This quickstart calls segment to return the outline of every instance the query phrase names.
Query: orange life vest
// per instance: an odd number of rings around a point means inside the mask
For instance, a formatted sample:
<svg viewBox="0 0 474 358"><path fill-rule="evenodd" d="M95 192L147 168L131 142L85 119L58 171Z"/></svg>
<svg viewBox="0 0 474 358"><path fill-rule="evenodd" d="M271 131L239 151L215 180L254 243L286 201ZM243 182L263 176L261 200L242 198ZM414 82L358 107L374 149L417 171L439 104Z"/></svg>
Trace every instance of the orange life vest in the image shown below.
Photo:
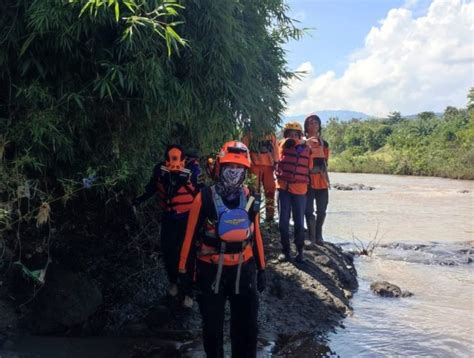
<svg viewBox="0 0 474 358"><path fill-rule="evenodd" d="M203 261L216 264L219 262L220 255L220 251L222 248L223 238L219 237L218 228L223 215L220 202L217 206L215 202L215 197L210 200L216 208L217 219L213 220L208 219L205 223L203 232L200 240L201 244L198 254L198 258ZM230 266L239 264L239 255L241 252L243 256L242 261L243 263L252 257L253 253L251 245L251 241L254 229L253 223L249 219L249 232L243 240L230 240L225 242L224 251L224 266ZM247 199L248 191L242 190L239 207L234 210L244 210L248 202ZM211 188L211 194L215 196L214 188ZM207 198L202 199L207 201Z"/></svg>
<svg viewBox="0 0 474 358"><path fill-rule="evenodd" d="M162 183L158 182L157 185L157 190L159 197L159 203L162 209L166 212L174 212L178 214L189 212L191 206L198 191L194 187L191 183L179 187L175 194L172 197L168 194L166 189Z"/></svg>
<svg viewBox="0 0 474 358"><path fill-rule="evenodd" d="M280 160L276 174L278 179L283 180L289 183L309 183L309 172L310 150L309 146L305 145L302 150L297 150L295 146L288 148L283 147Z"/></svg>
<svg viewBox="0 0 474 358"><path fill-rule="evenodd" d="M322 139L320 138L311 138L307 140L307 142L311 149L311 159L318 158L322 158L326 159L326 157L324 151L324 143Z"/></svg>
<svg viewBox="0 0 474 358"><path fill-rule="evenodd" d="M324 150L324 142L322 138L317 138L311 137L307 141L311 149L311 160L313 163L313 167L310 172L311 182L312 187L320 188L321 183L319 186L315 186L318 181L323 180L324 186L329 187L330 183L328 174L327 169L327 159L326 154Z"/></svg>
<svg viewBox="0 0 474 358"><path fill-rule="evenodd" d="M215 281L213 285L213 290L216 295L219 291L220 283L224 266L230 266L237 265L237 272L235 284L235 294L239 293L239 284L242 264L247 261L253 256L252 243L252 239L254 228L248 212L253 202L253 197L247 200L248 193L242 188L240 192L239 205L235 208L228 208L224 203L221 197L216 191L215 186L211 186L212 201L216 211L217 219L213 221L208 220L206 224L204 234L201 240L200 250L198 254L198 259L208 263L217 264L217 272Z"/></svg>

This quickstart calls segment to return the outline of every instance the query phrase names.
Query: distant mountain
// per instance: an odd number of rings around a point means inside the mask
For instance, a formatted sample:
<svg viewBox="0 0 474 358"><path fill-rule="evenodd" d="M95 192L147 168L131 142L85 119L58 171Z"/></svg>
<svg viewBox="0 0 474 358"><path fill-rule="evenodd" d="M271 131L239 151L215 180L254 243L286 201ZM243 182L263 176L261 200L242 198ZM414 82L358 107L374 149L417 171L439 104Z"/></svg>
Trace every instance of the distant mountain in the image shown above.
<svg viewBox="0 0 474 358"><path fill-rule="evenodd" d="M314 112L320 117L323 124L327 123L330 118L337 118L343 121L350 120L354 118L361 119L366 119L373 116L371 116L362 112L351 111L343 110L323 110ZM303 124L306 114L300 114L302 115L283 116L283 122L285 123L291 121L297 121Z"/></svg>

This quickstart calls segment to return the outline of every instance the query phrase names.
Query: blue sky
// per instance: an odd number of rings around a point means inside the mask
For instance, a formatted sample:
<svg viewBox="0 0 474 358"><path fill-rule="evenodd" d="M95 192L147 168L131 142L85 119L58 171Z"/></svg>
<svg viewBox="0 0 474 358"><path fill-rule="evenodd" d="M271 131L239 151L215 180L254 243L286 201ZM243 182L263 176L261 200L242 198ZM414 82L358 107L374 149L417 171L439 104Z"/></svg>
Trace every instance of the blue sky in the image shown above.
<svg viewBox="0 0 474 358"><path fill-rule="evenodd" d="M301 22L300 27L312 28L302 40L290 42L286 47L289 66L292 70L300 69L308 71L308 75L288 91L289 101L288 115L327 109L340 109L353 110L380 115L396 110L408 115L425 110L442 111L447 105L464 106L469 87L474 85L474 63L473 2L465 0L286 0L291 9L290 15ZM450 75L433 81L434 76L439 77L439 71ZM345 99L344 95L358 97L351 101ZM394 61L399 56L401 61Z"/></svg>
<svg viewBox="0 0 474 358"><path fill-rule="evenodd" d="M300 27L311 28L306 36L299 41L293 41L286 46L290 68L295 69L303 62L314 60L317 72L324 72L328 70L334 70L339 76L344 71L348 63L348 57L354 50L363 46L365 37L372 27L379 20L385 17L389 10L395 7L399 7L404 4L404 0L368 0L362 1L340 0L291 0L287 2L291 9L291 16L300 21Z"/></svg>

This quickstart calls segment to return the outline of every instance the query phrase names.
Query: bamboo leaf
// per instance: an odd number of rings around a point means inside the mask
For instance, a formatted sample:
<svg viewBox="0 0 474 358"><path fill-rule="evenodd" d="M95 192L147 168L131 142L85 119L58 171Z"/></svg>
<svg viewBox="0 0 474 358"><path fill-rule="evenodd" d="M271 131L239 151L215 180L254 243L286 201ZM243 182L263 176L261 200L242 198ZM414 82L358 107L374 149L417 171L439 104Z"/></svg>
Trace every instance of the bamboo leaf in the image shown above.
<svg viewBox="0 0 474 358"><path fill-rule="evenodd" d="M19 53L19 57L22 57L23 55L26 51L32 42L35 38L36 37L36 33L32 33L23 44L21 48Z"/></svg>
<svg viewBox="0 0 474 358"><path fill-rule="evenodd" d="M119 2L116 0L115 3L115 19L117 23L119 21L120 11L119 6Z"/></svg>

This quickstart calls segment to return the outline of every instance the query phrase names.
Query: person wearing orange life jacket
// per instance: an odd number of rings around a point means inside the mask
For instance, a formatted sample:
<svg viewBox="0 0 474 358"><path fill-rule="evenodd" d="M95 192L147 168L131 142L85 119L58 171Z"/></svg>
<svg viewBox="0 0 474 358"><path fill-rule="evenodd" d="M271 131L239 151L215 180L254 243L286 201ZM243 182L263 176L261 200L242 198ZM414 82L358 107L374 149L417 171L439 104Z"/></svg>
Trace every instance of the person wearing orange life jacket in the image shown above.
<svg viewBox="0 0 474 358"><path fill-rule="evenodd" d="M308 189L305 215L308 229L308 234L309 240L313 243L319 244L323 243L322 229L325 220L328 203L328 191L330 184L327 168L329 153L329 148L328 144L321 136L321 120L317 115L311 114L305 119L304 126L305 135L307 138L307 142L311 149L311 159L313 167L310 173L310 184ZM314 202L316 202L316 218L314 214Z"/></svg>
<svg viewBox="0 0 474 358"><path fill-rule="evenodd" d="M258 296L257 291L262 292L265 287L265 263L263 243L259 225L259 205L255 205L254 198L243 184L247 171L250 167L250 159L248 149L242 142L231 141L224 144L215 161L216 183L209 187L203 187L191 207L185 238L181 251L179 266L179 272L184 274L195 270L195 283L199 290L197 298L202 318L203 342L207 357L224 357L223 342L223 331L226 300L230 301L231 348L233 357L256 357L257 337Z"/></svg>
<svg viewBox="0 0 474 358"><path fill-rule="evenodd" d="M145 193L133 200L133 205L137 206L157 193L159 204L162 210L162 215L160 239L162 253L169 281L168 293L172 296L178 295L178 268L179 255L185 232L190 208L199 190L198 178L200 174L199 162L193 158L186 158L183 148L178 145L169 145L166 150L165 160L155 166L149 182L145 188ZM192 307L192 300L189 288L185 290L184 307ZM192 280L188 278L188 283Z"/></svg>
<svg viewBox="0 0 474 358"><path fill-rule="evenodd" d="M263 185L266 200L265 205L266 210L265 221L273 223L275 210L275 202L274 204L276 185L275 187L274 173L274 169L279 159L279 153L278 144L275 135L273 134L266 135L261 138L255 138L250 131L242 138L242 142L248 146L250 150L251 166L250 170L257 178L259 186Z"/></svg>
<svg viewBox="0 0 474 358"><path fill-rule="evenodd" d="M295 242L297 254L295 258L296 263L304 263L303 251L304 243L304 218L306 202L306 195L309 182L309 172L312 164L310 160L310 148L302 138L303 134L302 128L300 124L296 122L290 122L285 125L283 133L284 137L280 145L280 158L276 172L277 178L278 197L279 207L279 226L282 248L282 254L278 257L280 261L286 261L290 260L290 245L289 228L290 214L293 214Z"/></svg>

